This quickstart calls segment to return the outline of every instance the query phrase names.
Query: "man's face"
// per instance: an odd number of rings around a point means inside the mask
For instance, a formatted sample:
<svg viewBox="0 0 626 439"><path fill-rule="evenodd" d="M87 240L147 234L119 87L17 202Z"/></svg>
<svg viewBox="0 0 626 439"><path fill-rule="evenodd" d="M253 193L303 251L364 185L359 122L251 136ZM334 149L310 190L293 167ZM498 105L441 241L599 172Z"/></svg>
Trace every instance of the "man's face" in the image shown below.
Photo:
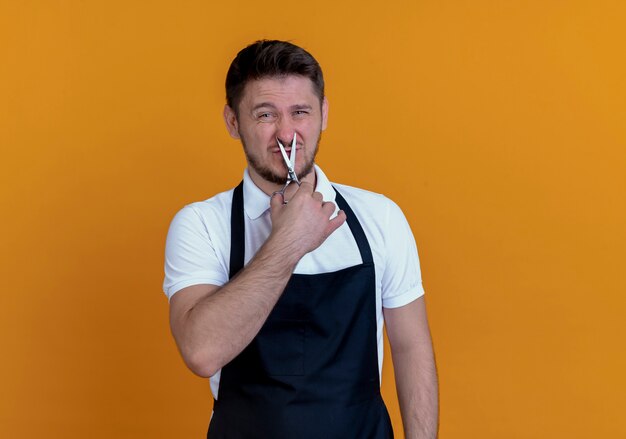
<svg viewBox="0 0 626 439"><path fill-rule="evenodd" d="M322 104L313 89L312 81L304 76L291 75L284 77L268 78L250 81L246 84L239 107L238 118L230 107L226 106L224 115L228 129L232 137L242 140L252 179L258 182L257 176L273 184L284 184L287 177L287 169L277 143L277 137L285 147L289 156L294 133L297 137L297 143L295 171L299 178L304 177L311 172L322 130L326 129L328 104L325 98Z"/></svg>

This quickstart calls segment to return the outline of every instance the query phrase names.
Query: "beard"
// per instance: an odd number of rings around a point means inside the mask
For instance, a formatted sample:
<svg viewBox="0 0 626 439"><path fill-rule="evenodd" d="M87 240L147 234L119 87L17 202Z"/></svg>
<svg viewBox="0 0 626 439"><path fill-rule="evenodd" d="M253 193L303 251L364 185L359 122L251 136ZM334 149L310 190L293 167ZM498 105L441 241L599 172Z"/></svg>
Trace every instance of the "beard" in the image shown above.
<svg viewBox="0 0 626 439"><path fill-rule="evenodd" d="M271 169L259 163L259 161L251 154L250 154L243 136L242 137L240 132L240 138L242 142L245 155L249 166L263 179L271 183L279 185L285 185L288 179L286 167L284 173L281 175L277 174ZM314 160L318 151L321 138L321 130L312 155L306 159L300 173L297 176L299 180L303 177L307 176L312 170L314 165Z"/></svg>

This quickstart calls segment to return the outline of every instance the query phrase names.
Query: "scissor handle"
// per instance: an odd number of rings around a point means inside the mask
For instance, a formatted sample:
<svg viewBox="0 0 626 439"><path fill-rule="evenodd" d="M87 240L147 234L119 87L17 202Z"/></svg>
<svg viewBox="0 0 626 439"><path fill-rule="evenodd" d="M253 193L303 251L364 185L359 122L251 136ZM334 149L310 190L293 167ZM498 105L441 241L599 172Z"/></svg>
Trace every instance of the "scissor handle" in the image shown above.
<svg viewBox="0 0 626 439"><path fill-rule="evenodd" d="M278 194L279 194L282 196L283 200L283 204L287 204L288 203L285 199L284 194L286 189L293 180L289 178L286 182L284 186L281 190L273 192L272 195L272 197ZM295 182L299 185L301 184L299 182Z"/></svg>

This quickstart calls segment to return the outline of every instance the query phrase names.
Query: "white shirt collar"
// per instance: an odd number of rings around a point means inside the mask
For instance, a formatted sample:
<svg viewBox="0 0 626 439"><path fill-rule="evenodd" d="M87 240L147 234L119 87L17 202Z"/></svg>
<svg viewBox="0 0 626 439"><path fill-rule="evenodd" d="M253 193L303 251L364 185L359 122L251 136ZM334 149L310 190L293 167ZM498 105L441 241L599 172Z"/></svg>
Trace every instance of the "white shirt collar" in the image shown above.
<svg viewBox="0 0 626 439"><path fill-rule="evenodd" d="M268 210L270 205L270 196L266 194L259 188L255 185L250 176L247 167L244 172L243 179L244 209L248 217L253 220L258 218ZM319 167L315 164L314 168L316 175L316 191L322 193L324 201L335 201L335 191L327 177Z"/></svg>

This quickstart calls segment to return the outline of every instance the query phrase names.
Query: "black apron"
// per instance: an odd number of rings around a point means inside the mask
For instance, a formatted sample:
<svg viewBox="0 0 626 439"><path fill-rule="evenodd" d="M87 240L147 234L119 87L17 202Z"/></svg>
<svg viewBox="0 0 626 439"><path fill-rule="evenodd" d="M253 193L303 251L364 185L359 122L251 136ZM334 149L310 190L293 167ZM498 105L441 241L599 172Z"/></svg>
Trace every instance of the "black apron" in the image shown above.
<svg viewBox="0 0 626 439"><path fill-rule="evenodd" d="M222 368L217 399L207 435L208 439L386 439L394 438L390 419L380 393L377 341L375 270L371 250L361 225L344 198L336 190L336 204L347 214L347 222L358 246L363 263L334 272L310 275L293 274L280 298L258 334L240 354ZM243 197L243 183L234 190L231 221L230 278L244 266L245 239Z"/></svg>

